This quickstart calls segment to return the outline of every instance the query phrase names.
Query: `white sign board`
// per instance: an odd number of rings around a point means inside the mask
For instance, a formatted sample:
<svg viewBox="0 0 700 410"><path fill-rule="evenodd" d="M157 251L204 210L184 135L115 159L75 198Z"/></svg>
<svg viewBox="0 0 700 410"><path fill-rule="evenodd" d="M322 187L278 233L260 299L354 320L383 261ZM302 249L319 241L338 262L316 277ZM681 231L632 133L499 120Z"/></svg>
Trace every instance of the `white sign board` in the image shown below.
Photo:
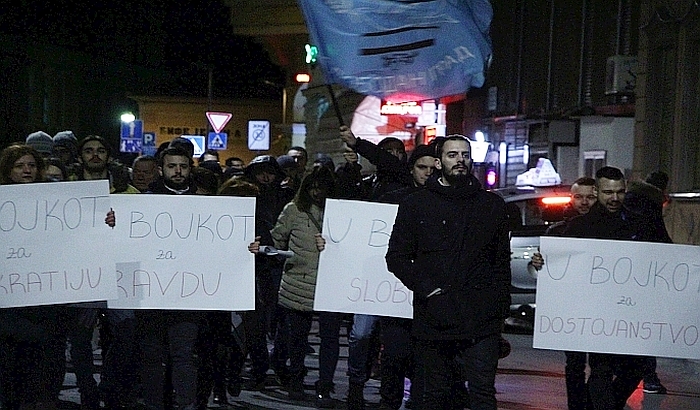
<svg viewBox="0 0 700 410"><path fill-rule="evenodd" d="M320 255L314 306L314 310L412 318L413 293L408 289L392 274L387 270L385 257L398 205L346 200L335 200L327 199L325 208L323 226L323 236L326 241L326 248Z"/></svg>
<svg viewBox="0 0 700 410"><path fill-rule="evenodd" d="M116 298L116 275L111 243L112 231L103 221L110 208L109 181L92 181L24 184L0 186L0 239L2 254L0 261L0 307L13 307L102 300Z"/></svg>
<svg viewBox="0 0 700 410"><path fill-rule="evenodd" d="M270 149L270 122L265 120L248 120L248 149L254 151L265 151Z"/></svg>
<svg viewBox="0 0 700 410"><path fill-rule="evenodd" d="M538 276L536 303L536 315L533 347L548 349L700 359L700 246L605 240L541 237L540 247L546 263Z"/></svg>
<svg viewBox="0 0 700 410"><path fill-rule="evenodd" d="M116 236L112 247L116 248L118 300L107 303L110 308L147 309L230 310L251 310L255 308L254 256L246 248L254 239L255 198L216 196L144 194L113 196L112 203L116 218Z"/></svg>

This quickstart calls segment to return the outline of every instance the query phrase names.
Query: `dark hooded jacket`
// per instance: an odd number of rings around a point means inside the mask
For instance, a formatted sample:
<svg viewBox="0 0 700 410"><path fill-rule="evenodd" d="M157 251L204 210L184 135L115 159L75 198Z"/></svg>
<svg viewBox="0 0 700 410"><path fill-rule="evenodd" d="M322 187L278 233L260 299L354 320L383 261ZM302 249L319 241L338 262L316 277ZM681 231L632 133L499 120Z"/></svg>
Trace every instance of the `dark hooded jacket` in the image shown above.
<svg viewBox="0 0 700 410"><path fill-rule="evenodd" d="M426 189L419 189L401 202L390 239L386 259L388 270L395 274L414 294L413 336L425 340L473 340L500 333L503 319L509 313L511 276L510 263L510 248L504 199L484 190L473 175L468 185L463 187L444 187L434 177L428 180ZM436 288L442 288L444 293L427 297Z"/></svg>
<svg viewBox="0 0 700 410"><path fill-rule="evenodd" d="M655 235L663 242L671 243L672 242L664 223L663 218L663 205L666 199L664 193L658 188L651 184L641 181L635 181L630 183L624 201L624 205L632 211L642 215L653 225L656 232Z"/></svg>
<svg viewBox="0 0 700 410"><path fill-rule="evenodd" d="M260 191L256 198L256 236L261 236L261 243L266 244L272 244L272 238L269 233L275 225L280 214L285 205L291 201L296 193L293 189L281 187L281 181L286 177L274 156L262 155L254 158L244 170L244 176L245 180L257 186ZM271 167L272 171L276 175L276 179L270 184L260 184L255 177L256 172L262 167Z"/></svg>
<svg viewBox="0 0 700 410"><path fill-rule="evenodd" d="M256 197L255 222L255 235L260 237L260 244L274 244L271 231L275 226L284 206L293 199L296 192L291 188L281 186L281 181L286 177L274 156L262 155L254 158L245 169L243 179L259 187L259 193ZM262 292L264 297L269 298L278 292L278 285L267 285L273 271L281 271L283 264L282 260L259 254L255 256L255 265L256 277L262 280L265 285L258 285L259 289L269 289ZM255 176L261 167L270 167L276 177L274 181L269 184L262 184L258 182Z"/></svg>

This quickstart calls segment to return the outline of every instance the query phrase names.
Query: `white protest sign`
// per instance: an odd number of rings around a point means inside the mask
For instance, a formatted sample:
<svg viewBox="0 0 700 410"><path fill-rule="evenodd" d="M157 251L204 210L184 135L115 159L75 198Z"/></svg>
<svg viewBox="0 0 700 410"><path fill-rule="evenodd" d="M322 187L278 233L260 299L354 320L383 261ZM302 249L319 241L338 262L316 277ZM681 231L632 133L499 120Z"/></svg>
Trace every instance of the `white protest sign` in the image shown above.
<svg viewBox="0 0 700 410"><path fill-rule="evenodd" d="M103 222L110 207L109 181L93 181L21 184L0 186L0 239L2 254L0 265L0 307L13 307L102 300L116 298L116 278L110 238L114 232Z"/></svg>
<svg viewBox="0 0 700 410"><path fill-rule="evenodd" d="M113 196L112 203L116 216L116 235L114 246L116 250L118 290L119 299L108 303L109 308L212 310L252 310L255 306L255 281L254 256L246 248L254 239L255 198L232 197L228 196L168 195L145 194Z"/></svg>
<svg viewBox="0 0 700 410"><path fill-rule="evenodd" d="M384 257L387 251L389 239L398 207L397 205L357 201L327 199L325 208L323 226L323 235L326 240L325 249L320 255L314 304L314 310L412 318L413 293L388 271Z"/></svg>
<svg viewBox="0 0 700 410"><path fill-rule="evenodd" d="M700 246L621 241L542 237L540 245L546 263L538 276L536 303L536 315L533 344L535 348L700 359Z"/></svg>

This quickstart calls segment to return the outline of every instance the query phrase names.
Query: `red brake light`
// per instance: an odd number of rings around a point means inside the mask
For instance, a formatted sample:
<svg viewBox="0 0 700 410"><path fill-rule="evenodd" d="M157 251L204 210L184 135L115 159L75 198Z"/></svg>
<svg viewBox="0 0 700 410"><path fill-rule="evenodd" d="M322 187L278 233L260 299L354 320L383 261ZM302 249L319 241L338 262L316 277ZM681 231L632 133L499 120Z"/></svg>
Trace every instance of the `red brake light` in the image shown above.
<svg viewBox="0 0 700 410"><path fill-rule="evenodd" d="M555 196L553 197L545 197L541 199L541 202L546 205L564 205L570 202L571 200L572 199L568 196Z"/></svg>

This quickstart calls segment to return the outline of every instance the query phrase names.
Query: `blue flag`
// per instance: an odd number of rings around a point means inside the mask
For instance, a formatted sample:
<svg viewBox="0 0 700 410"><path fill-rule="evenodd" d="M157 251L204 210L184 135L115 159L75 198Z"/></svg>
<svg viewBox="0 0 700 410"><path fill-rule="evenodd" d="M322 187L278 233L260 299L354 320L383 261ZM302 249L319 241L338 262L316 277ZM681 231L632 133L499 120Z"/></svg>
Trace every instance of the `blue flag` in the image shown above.
<svg viewBox="0 0 700 410"><path fill-rule="evenodd" d="M343 85L362 94L375 96L392 101L417 101L464 93L472 87L481 87L485 79L485 72L491 57L491 44L488 32L493 13L490 2L486 0L299 0L313 44L318 47L318 61L328 82Z"/></svg>

